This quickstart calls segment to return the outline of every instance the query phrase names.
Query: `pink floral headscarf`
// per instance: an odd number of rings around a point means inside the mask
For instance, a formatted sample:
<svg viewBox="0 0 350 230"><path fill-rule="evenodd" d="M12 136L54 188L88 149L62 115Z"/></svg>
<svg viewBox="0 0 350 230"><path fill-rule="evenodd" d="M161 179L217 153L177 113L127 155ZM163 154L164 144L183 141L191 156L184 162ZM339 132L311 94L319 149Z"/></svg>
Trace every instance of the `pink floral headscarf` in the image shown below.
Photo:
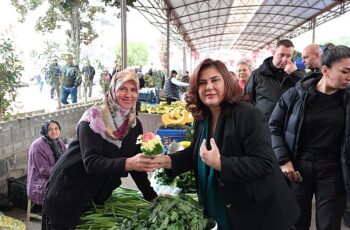
<svg viewBox="0 0 350 230"><path fill-rule="evenodd" d="M102 138L110 142L120 148L121 147L123 138L127 135L130 129L136 125L136 102L132 109L125 109L119 106L117 99L115 97L116 92L125 82L130 81L134 81L139 90L139 81L134 72L127 70L125 70L114 75L111 81L110 86L110 90L106 93L103 104L100 106L95 105L88 109L83 115L79 122L84 121L88 122L91 129L96 133L100 134Z"/></svg>

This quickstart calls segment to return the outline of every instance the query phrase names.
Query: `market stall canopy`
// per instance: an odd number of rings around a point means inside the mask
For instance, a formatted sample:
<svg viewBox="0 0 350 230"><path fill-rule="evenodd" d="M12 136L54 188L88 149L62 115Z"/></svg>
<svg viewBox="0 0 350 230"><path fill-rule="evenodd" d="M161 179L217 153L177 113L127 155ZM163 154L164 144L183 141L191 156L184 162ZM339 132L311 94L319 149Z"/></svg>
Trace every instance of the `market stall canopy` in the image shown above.
<svg viewBox="0 0 350 230"><path fill-rule="evenodd" d="M283 37L288 38L292 38L342 14L350 10L350 1L346 0L340 0L336 1L332 0L138 0L134 5L137 10L152 24L158 28L164 34L166 34L167 28L166 24L169 16L170 26L170 37L174 43L180 44L184 41L192 51L202 51L226 49L245 50L255 51Z"/></svg>

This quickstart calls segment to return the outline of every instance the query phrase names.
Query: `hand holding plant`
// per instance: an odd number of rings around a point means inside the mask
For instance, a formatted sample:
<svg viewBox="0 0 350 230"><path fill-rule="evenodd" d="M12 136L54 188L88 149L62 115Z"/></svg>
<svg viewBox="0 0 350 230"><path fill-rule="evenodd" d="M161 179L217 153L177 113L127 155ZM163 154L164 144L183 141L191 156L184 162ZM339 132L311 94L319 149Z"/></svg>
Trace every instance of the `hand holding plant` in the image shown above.
<svg viewBox="0 0 350 230"><path fill-rule="evenodd" d="M163 147L161 142L161 138L157 135L151 132L146 132L146 133L138 136L136 144L141 144L141 150L144 154L145 156L152 157L160 154L163 153Z"/></svg>

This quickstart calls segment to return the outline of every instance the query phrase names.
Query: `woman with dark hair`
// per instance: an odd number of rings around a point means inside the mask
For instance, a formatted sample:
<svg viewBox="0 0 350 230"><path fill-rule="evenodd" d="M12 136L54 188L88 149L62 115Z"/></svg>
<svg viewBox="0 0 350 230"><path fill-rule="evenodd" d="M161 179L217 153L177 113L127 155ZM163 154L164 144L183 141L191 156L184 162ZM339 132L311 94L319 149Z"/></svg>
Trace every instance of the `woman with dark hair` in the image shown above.
<svg viewBox="0 0 350 230"><path fill-rule="evenodd" d="M32 143L29 150L28 157L27 189L27 195L30 200L37 205L41 206L43 204L45 188L46 183L48 180L53 168L55 164L61 156L66 149L65 145L60 137L61 133L61 128L58 122L54 120L49 120L44 122L41 128L41 136Z"/></svg>
<svg viewBox="0 0 350 230"><path fill-rule="evenodd" d="M316 73L312 76L299 82L284 94L276 105L269 122L274 152L283 172L290 181L302 211L301 215L295 226L296 230L309 229L311 221L312 201L314 194L316 202L316 223L317 229L330 229L334 230L341 229L341 218L345 206L346 196L350 191L349 185L350 133L350 48L345 46L334 46L326 49L321 60L321 73Z"/></svg>
<svg viewBox="0 0 350 230"><path fill-rule="evenodd" d="M194 170L197 183L197 190L200 204L203 205L206 214L217 222L220 230L279 230L288 229L298 217L298 210L297 203L294 199L274 158L267 125L261 112L249 103L249 100L243 91L230 75L224 63L218 60L206 59L197 66L190 80L190 84L186 98L187 108L192 114L195 119L194 130L194 137L189 147L174 154L155 157L160 167L165 168L169 176L173 177L190 170Z"/></svg>
<svg viewBox="0 0 350 230"><path fill-rule="evenodd" d="M109 90L106 94L102 105L89 108L83 115L77 125L77 138L69 146L66 152L56 164L49 180L43 208L43 214L42 229L74 229L79 222L80 215L84 212L90 200L97 204L103 204L110 196L113 190L120 186L122 177L126 177L130 174L146 200L153 200L157 195L150 185L147 172L154 171L157 165L141 153L140 145L136 145L137 137L143 133L142 125L136 115L136 103L138 96L139 82L135 73L130 71L121 71L113 76Z"/></svg>

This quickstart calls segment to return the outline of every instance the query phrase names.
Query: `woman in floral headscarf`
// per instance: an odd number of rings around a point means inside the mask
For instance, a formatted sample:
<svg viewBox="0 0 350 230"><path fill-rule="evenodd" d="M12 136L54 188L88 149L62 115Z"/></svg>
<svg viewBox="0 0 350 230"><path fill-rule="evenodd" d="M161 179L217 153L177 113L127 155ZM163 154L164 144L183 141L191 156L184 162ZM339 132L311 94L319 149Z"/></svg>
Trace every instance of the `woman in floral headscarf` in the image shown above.
<svg viewBox="0 0 350 230"><path fill-rule="evenodd" d="M140 152L140 146L135 144L137 137L143 133L142 126L136 116L135 107L138 95L139 83L135 73L128 71L122 71L113 76L110 87L101 106L93 106L84 113L77 126L77 139L71 143L66 153L57 163L49 180L43 209L44 215L42 229L74 229L79 222L79 218L91 199L97 204L103 204L110 196L113 190L121 185L121 177L126 177L130 174L146 200L151 200L157 196L150 184L146 172L153 171L156 166Z"/></svg>
<svg viewBox="0 0 350 230"><path fill-rule="evenodd" d="M61 129L59 123L54 120L49 120L44 122L41 128L41 136L34 141L31 145L28 155L28 162L27 185L27 195L30 200L35 204L40 206L43 202L44 197L45 185L48 180L54 165L66 149L64 143L60 137L61 133Z"/></svg>

